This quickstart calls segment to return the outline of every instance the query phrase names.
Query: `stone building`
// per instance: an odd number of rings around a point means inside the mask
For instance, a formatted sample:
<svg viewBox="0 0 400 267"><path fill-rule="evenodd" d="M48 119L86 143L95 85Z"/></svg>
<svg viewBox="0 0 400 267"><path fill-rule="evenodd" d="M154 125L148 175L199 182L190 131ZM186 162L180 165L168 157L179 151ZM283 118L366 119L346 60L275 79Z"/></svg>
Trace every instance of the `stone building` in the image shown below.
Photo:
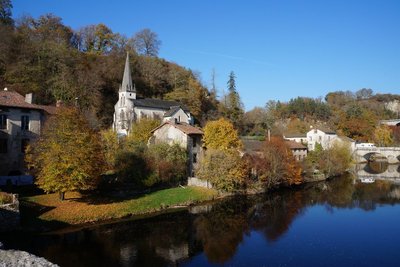
<svg viewBox="0 0 400 267"><path fill-rule="evenodd" d="M0 172L0 176L17 175L21 175L25 173L24 160L25 149L29 143L40 135L43 124L47 116L55 113L57 107L32 104L32 94L29 94L24 97L16 92L5 90L0 92Z"/></svg>
<svg viewBox="0 0 400 267"><path fill-rule="evenodd" d="M171 145L175 144L179 144L183 148L187 150L188 154L188 170L189 176L193 176L194 169L196 168L202 152L202 139L203 131L200 129L184 122L166 121L152 131L153 136L149 139L149 144L166 143Z"/></svg>
<svg viewBox="0 0 400 267"><path fill-rule="evenodd" d="M307 156L307 147L302 144L298 142L287 140L286 139L285 143L290 149L294 157L297 161L300 161L306 158Z"/></svg>
<svg viewBox="0 0 400 267"><path fill-rule="evenodd" d="M138 121L142 118L146 118L159 119L160 121L171 120L182 122L192 125L194 120L188 110L179 103L175 101L169 101L158 99L138 98L136 92L136 88L132 80L129 62L129 54L127 54L122 83L119 89L119 97L118 101L115 105L115 109L113 121L113 128L119 136L128 135L134 122Z"/></svg>

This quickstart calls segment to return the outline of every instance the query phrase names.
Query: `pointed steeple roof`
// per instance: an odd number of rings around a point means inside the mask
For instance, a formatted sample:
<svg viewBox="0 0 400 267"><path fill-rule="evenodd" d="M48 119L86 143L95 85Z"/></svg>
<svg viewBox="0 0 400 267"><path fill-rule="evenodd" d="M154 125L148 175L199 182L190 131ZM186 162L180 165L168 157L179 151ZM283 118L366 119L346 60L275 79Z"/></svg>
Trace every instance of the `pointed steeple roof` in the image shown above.
<svg viewBox="0 0 400 267"><path fill-rule="evenodd" d="M125 91L134 92L135 90L135 88L132 81L130 66L129 61L129 52L127 52L127 56L126 59L124 72L123 77L122 85L120 89L120 91L127 92Z"/></svg>

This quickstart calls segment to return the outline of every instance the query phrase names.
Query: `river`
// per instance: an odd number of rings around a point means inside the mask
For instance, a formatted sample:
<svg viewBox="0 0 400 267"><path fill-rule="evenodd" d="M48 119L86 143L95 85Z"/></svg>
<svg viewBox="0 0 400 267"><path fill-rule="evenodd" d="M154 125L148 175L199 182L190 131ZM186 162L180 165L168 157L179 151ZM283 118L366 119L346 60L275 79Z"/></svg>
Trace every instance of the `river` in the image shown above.
<svg viewBox="0 0 400 267"><path fill-rule="evenodd" d="M358 179L349 175L314 184L308 184L295 189L285 189L258 196L236 197L201 206L160 215L144 219L129 220L77 229L66 229L56 232L44 234L17 234L0 236L7 247L24 250L47 259L62 266L210 266L218 265L243 266L399 266L400 210L400 187L395 181L375 178L373 181Z"/></svg>

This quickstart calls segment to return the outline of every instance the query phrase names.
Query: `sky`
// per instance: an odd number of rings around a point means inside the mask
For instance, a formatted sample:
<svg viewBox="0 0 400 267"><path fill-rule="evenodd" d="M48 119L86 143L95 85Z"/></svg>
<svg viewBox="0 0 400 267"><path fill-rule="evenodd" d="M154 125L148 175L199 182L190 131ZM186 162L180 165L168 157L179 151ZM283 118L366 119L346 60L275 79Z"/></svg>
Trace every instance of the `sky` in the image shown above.
<svg viewBox="0 0 400 267"><path fill-rule="evenodd" d="M159 56L200 73L203 84L211 87L211 73L214 68L216 75L216 84L220 95L226 90L229 73L233 71L236 76L236 86L247 111L258 105L262 107L270 100L287 101L298 96L315 97L324 97L329 92L341 90L357 91L362 88L371 88L376 93L400 93L400 0L323 0L288 0L282 1L258 0L147 0L13 0L13 17L17 18L23 15L39 16L46 13L52 13L62 18L64 24L76 30L84 26L92 24L104 23L114 31L130 37L142 29L148 28L157 33L162 43Z"/></svg>

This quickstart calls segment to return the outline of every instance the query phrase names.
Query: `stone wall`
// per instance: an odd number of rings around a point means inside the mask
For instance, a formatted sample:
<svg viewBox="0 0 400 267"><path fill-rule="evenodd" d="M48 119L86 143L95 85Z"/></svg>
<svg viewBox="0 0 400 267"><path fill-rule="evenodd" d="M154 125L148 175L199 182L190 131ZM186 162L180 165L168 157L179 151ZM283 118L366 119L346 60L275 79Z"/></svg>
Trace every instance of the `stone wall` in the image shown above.
<svg viewBox="0 0 400 267"><path fill-rule="evenodd" d="M194 177L189 177L188 180L188 186L196 186L208 188L212 188L212 184L208 181L202 180L198 178Z"/></svg>
<svg viewBox="0 0 400 267"><path fill-rule="evenodd" d="M9 204L0 205L0 232L10 231L16 229L20 224L20 217L19 206L18 195L14 194L13 195L13 202Z"/></svg>

